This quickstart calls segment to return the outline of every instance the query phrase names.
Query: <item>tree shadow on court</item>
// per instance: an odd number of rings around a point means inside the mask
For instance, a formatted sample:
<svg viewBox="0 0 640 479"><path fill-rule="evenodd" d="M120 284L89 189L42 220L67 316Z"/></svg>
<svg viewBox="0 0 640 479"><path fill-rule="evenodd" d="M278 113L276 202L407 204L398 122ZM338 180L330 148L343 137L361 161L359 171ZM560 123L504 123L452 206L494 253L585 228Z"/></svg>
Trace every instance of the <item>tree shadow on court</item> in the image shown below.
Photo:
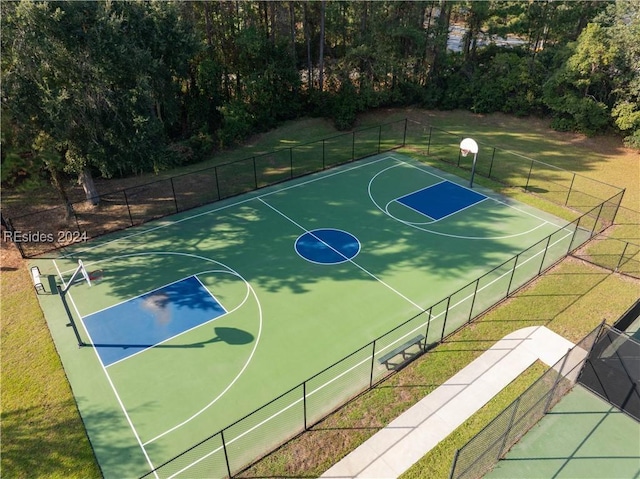
<svg viewBox="0 0 640 479"><path fill-rule="evenodd" d="M452 290L476 278L470 271L487 270L496 263L496 251L505 259L514 256L533 242L524 235L521 244L490 239L506 235L502 225L509 220L509 213L495 209L476 211L472 208L464 212L464 218L449 221L443 235L420 232L399 222L381 219L379 210L366 201L348 196L343 199L333 198L330 192L317 188L305 192L303 201L284 204L266 196L265 201L292 218L295 223L256 200L233 208L192 218L175 226L153 230L127 241L128 253L133 254L137 251L181 252L219 261L235 269L251 283L272 292L286 291L301 294L313 292L316 284L328 281L337 283L363 279L372 280L412 270L426 271L424 290L440 290L427 300L420 300L426 308L447 296L441 286L452 281ZM356 235L362 244L362 251L353 259L362 269L349 262L331 265L314 265L303 260L295 253L294 240L305 231L316 228L333 228L346 230ZM100 266L115 295L124 299L153 290L163 284L163 277L176 278L180 265L165 256L147 257L149 267L137 268L123 262L109 262ZM192 304L202 300L188 291L170 299L181 304ZM202 261L196 266L184 269L184 277L212 265ZM96 251L83 255L86 260L107 258ZM470 242L467 238L490 238ZM309 205L316 205L315 210L309 210Z"/></svg>

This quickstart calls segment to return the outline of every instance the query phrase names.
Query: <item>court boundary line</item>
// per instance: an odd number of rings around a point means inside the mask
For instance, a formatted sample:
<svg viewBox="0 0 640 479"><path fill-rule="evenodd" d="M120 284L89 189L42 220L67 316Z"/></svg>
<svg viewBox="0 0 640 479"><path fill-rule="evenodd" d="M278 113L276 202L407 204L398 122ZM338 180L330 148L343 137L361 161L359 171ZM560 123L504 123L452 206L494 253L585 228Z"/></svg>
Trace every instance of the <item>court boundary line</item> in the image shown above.
<svg viewBox="0 0 640 479"><path fill-rule="evenodd" d="M422 225L430 225L440 220L424 223L416 223L403 220L392 215L389 211L378 204L371 190L373 184L377 177L390 169L405 166L416 169L422 172L445 181L448 181L464 189L469 189L475 193L479 193L474 190L457 183L430 171L428 165L423 165L419 163L415 165L398 158L388 157L397 163L379 171L370 179L368 187L368 196L377 209L394 220L413 228L432 234L448 237L469 240L491 240L506 239L526 235L548 224L559 229L565 229L568 224L560 225L538 216L514 205L511 205L491 195L483 195L486 199L490 199L499 204L534 218L542 223L529 230L511 235L507 235L491 237L478 237L458 235L442 232L422 227ZM395 201L393 198L387 205ZM473 203L475 205L480 203Z"/></svg>
<svg viewBox="0 0 640 479"><path fill-rule="evenodd" d="M97 248L134 237L142 235L164 228L169 227L210 214L225 210L225 209L244 204L248 202L312 183L327 178L342 174L386 160L391 159L399 161L389 155L383 157L374 159L358 165L343 169L339 165L335 167L339 170L331 172L333 168L312 173L308 176L313 176L315 177L286 187L277 187L283 183L264 187L265 188L277 188L276 190L253 196L251 192L243 193L237 196L252 195L251 198L240 200L205 211L200 213L176 220L163 220L165 223L143 231L137 232L69 253L63 252L61 257L67 259ZM234 197L229 197L208 204L214 204ZM203 205L192 208L194 209L206 207L208 205ZM147 223L132 226L133 229L139 227ZM183 212L179 212L167 216L167 218ZM159 218L148 222L161 220L163 218ZM99 236L90 240L98 240ZM118 233L115 231L106 235ZM64 271L65 274L72 270ZM364 160L356 160L359 162Z"/></svg>
<svg viewBox="0 0 640 479"><path fill-rule="evenodd" d="M148 453L127 411L114 383L94 346L94 353L104 373L118 403L133 433L134 437L142 451L144 456L156 479L160 479ZM74 309L79 318L86 335L93 342L91 335L86 328L70 290L68 290L66 294L68 295ZM64 285L64 279L60 276L61 280Z"/></svg>
<svg viewBox="0 0 640 479"><path fill-rule="evenodd" d="M405 164L421 170L428 173L433 175L433 174L415 165L412 165L406 162L390 156L386 156L373 161L371 161L355 167L335 172L329 175L323 175L313 179L293 185L289 187L285 188L281 188L275 191L269 192L263 195L253 196L252 197L242 201L236 202L195 215L189 217L174 221L170 223L161 225L157 227L145 230L146 231L139 232L101 244L93 246L83 251L86 251L108 245L115 242L119 241L124 240L133 236L143 235L143 234L157 230L157 229L175 225L185 221L209 214L217 212L231 207L236 206L247 203L254 199L257 199L264 204L275 211L291 221L305 231L309 232L293 221L281 212L276 209L270 205L262 199L276 193L280 193L289 189L304 185L340 174L355 170L357 168L365 167L373 165L380 161L383 161L387 159L391 159L397 162ZM431 321L439 317L445 313L440 313L439 315L429 318L428 321ZM371 275L371 274L359 265L354 262L354 264L368 274ZM134 253L129 256L141 255L146 253ZM492 197L488 197L499 203L504 203ZM149 442L142 444L143 450L146 454L146 451L143 446L150 443ZM526 215L531 213L514 208L515 209L524 212ZM547 220L541 220L545 223L553 224L546 221ZM385 283L379 280L379 279L372 275L376 279L386 285ZM314 392L318 391L321 388L317 388ZM507 206L513 208L511 205L505 204ZM64 284L64 278L61 277L61 279ZM419 308L422 312L427 311ZM528 260L527 260L521 264L525 264ZM111 383L111 378L107 375L110 381ZM171 431L166 431L163 435L169 432ZM516 265L516 267L520 267L521 265ZM559 228L564 229L564 226ZM184 254L182 253L174 253L177 254ZM535 255L534 256L528 259L532 259ZM546 251L546 248L542 251ZM389 288L394 291L393 288ZM155 437L152 441L156 439Z"/></svg>

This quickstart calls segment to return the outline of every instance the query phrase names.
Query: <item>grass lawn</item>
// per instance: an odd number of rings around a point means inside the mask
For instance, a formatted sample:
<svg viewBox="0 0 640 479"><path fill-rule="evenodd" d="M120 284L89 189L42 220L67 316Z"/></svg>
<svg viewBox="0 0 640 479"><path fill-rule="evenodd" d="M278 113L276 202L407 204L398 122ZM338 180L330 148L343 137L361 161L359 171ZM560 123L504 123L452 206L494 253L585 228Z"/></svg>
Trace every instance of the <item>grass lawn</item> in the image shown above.
<svg viewBox="0 0 640 479"><path fill-rule="evenodd" d="M2 415L1 467L2 477L15 478L48 477L53 478L79 478L88 479L101 476L62 366L34 293L34 289L28 272L16 249L3 242L1 253L2 274L1 279L1 354L2 388L1 393Z"/></svg>
<svg viewBox="0 0 640 479"><path fill-rule="evenodd" d="M568 259L504 304L386 381L328 417L308 432L290 442L243 473L243 477L294 477L318 475L398 415L452 376L504 335L521 327L543 324L575 343L605 318L610 324L636 300L640 291L639 282L590 265L576 259ZM25 263L16 257L15 250L2 243L2 437L1 464L3 477L100 477L99 471L59 360L35 297ZM360 117L360 127L407 117L453 132L473 136L480 142L502 147L627 189L623 203L624 225L613 229L617 236L640 244L639 220L640 200L638 153L622 148L620 139L605 137L590 139L579 135L552 132L543 120L514 118L501 115L475 115L464 112L429 112L412 109L394 109L371 112ZM405 474L406 478L447 477L455 448L461 446L542 373L543 366L535 365ZM167 176L305 142L337 133L325 119L301 119L251 139L245 146L217 155L207 162L162 174ZM100 188L117 189L158 179L153 174L101 183ZM536 203L535 197L511 191L521 200ZM19 195L3 192L3 201L16 202Z"/></svg>

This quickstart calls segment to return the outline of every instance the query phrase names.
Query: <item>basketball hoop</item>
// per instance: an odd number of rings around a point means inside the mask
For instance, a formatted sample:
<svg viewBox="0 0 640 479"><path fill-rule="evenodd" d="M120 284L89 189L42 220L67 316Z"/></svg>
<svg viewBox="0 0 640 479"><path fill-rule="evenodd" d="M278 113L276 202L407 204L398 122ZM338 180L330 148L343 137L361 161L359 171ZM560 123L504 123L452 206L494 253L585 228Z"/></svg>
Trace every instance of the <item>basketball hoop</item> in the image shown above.
<svg viewBox="0 0 640 479"><path fill-rule="evenodd" d="M464 158L465 157L468 155L469 151L468 149L461 149L461 154Z"/></svg>

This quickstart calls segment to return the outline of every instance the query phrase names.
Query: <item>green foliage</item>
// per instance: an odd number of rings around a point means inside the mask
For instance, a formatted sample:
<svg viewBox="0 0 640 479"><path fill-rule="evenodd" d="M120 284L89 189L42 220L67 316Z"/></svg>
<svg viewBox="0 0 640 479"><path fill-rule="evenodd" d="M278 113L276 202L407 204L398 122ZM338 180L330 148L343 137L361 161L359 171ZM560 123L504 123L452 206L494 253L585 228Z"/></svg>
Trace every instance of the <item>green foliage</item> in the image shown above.
<svg viewBox="0 0 640 479"><path fill-rule="evenodd" d="M251 135L254 131L255 120L250 113L244 103L237 101L226 105L221 109L223 117L222 127L218 131L219 144L221 148L227 148L237 143Z"/></svg>
<svg viewBox="0 0 640 479"><path fill-rule="evenodd" d="M336 129L341 130L350 130L354 125L356 120L357 106L357 95L356 90L352 83L347 79L345 79L339 89L333 100L333 118Z"/></svg>
<svg viewBox="0 0 640 479"><path fill-rule="evenodd" d="M282 121L305 115L331 117L340 129L352 128L356 114L371 108L414 104L433 109L468 109L477 113L502 112L519 115L552 113L556 127L593 133L615 127L635 145L640 97L640 41L640 8L636 2L465 2L328 2L324 3L288 2L224 2L2 2L2 132L19 151L29 151L35 137L45 132L53 141L67 172L76 173L88 167L106 177L146 171L159 171L170 166L198 161L214 148L230 146L253 133L273 128ZM523 48L485 46L493 36L517 36L527 42ZM460 52L447 51L450 25L463 26ZM318 88L322 65L323 89Z"/></svg>

